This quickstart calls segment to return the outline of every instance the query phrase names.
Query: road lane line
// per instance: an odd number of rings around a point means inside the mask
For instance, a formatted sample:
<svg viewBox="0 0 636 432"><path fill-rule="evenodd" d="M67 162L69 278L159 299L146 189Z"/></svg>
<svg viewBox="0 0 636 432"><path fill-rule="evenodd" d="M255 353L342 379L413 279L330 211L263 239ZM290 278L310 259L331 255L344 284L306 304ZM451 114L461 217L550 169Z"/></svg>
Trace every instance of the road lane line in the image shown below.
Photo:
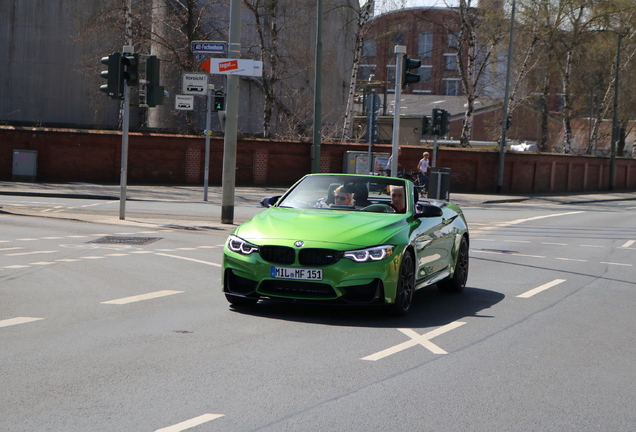
<svg viewBox="0 0 636 432"><path fill-rule="evenodd" d="M30 263L30 265L48 265L55 264L55 262L37 262L33 263Z"/></svg>
<svg viewBox="0 0 636 432"><path fill-rule="evenodd" d="M172 426L155 430L155 432L179 432L183 431L224 416L223 414L210 414L208 413L183 422L177 424Z"/></svg>
<svg viewBox="0 0 636 432"><path fill-rule="evenodd" d="M5 327L22 324L37 321L42 320L45 318L23 317L17 317L15 318L8 319L2 320L0 320L0 328Z"/></svg>
<svg viewBox="0 0 636 432"><path fill-rule="evenodd" d="M601 264L615 265L620 266L634 266L631 264L620 263L608 262L601 262Z"/></svg>
<svg viewBox="0 0 636 432"><path fill-rule="evenodd" d="M70 259L59 259L55 261L62 262L73 262L80 261L80 259L72 259L68 258Z"/></svg>
<svg viewBox="0 0 636 432"><path fill-rule="evenodd" d="M163 291L152 292L145 294L123 298L102 302L100 304L113 304L122 305L146 300L159 298L176 294L183 293L184 291L161 290Z"/></svg>
<svg viewBox="0 0 636 432"><path fill-rule="evenodd" d="M584 213L584 211L572 211L574 212L570 212L555 214L540 216L531 217L531 218L520 219L508 222L505 222L499 225L505 226L510 225L514 225L530 221L538 220L547 218L563 216L571 215L575 214Z"/></svg>
<svg viewBox="0 0 636 432"><path fill-rule="evenodd" d="M30 266L26 265L12 265L8 266L4 266L3 268L8 269L14 269L27 268Z"/></svg>
<svg viewBox="0 0 636 432"><path fill-rule="evenodd" d="M628 241L623 245L622 244L621 248L627 248L631 247L635 242L636 244L636 240L632 240Z"/></svg>
<svg viewBox="0 0 636 432"><path fill-rule="evenodd" d="M564 243L548 242L543 242L540 244L549 245L555 245L562 246L566 246L569 244Z"/></svg>
<svg viewBox="0 0 636 432"><path fill-rule="evenodd" d="M541 292L551 288L566 281L565 279L555 279L554 281L550 282L521 294L516 297L520 298L529 298Z"/></svg>
<svg viewBox="0 0 636 432"><path fill-rule="evenodd" d="M42 254L46 254L58 252L57 250L53 251L41 251L23 252L17 253L5 254L5 256L21 256L25 255Z"/></svg>
<svg viewBox="0 0 636 432"><path fill-rule="evenodd" d="M376 361L411 347L419 344L428 349L435 354L447 354L447 352L430 341L430 339L452 330L466 324L466 322L455 321L430 332L421 335L410 329L396 329L412 339L407 341L365 357L360 360Z"/></svg>
<svg viewBox="0 0 636 432"><path fill-rule="evenodd" d="M510 255L523 257L538 258L546 258L546 256L542 256L532 255L517 253L513 253Z"/></svg>
<svg viewBox="0 0 636 432"><path fill-rule="evenodd" d="M558 260L569 261L582 262L586 262L589 260L576 259L568 258L559 257L555 258Z"/></svg>
<svg viewBox="0 0 636 432"><path fill-rule="evenodd" d="M22 247L10 247L8 248L0 248L0 251L17 250L22 249L26 249Z"/></svg>
<svg viewBox="0 0 636 432"><path fill-rule="evenodd" d="M35 241L39 239L34 238L22 238L20 239L15 239L18 241Z"/></svg>
<svg viewBox="0 0 636 432"><path fill-rule="evenodd" d="M222 267L222 265L220 264L215 263L201 260L174 255L162 253L156 253L156 255L164 256L174 258L190 261L204 264L218 267Z"/></svg>

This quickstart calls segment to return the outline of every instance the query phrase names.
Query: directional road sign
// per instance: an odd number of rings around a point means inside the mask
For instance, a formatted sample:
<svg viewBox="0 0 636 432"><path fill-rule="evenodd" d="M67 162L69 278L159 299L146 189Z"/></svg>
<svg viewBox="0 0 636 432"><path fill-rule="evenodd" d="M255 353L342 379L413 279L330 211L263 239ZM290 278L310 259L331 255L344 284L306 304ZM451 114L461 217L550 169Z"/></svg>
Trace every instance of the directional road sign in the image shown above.
<svg viewBox="0 0 636 432"><path fill-rule="evenodd" d="M191 41L191 48L192 52L199 53L218 53L222 54L227 52L227 42L223 41Z"/></svg>
<svg viewBox="0 0 636 432"><path fill-rule="evenodd" d="M237 75L248 76L262 76L263 68L263 62L254 60L242 59L217 59L211 58L202 63L202 67L211 74Z"/></svg>

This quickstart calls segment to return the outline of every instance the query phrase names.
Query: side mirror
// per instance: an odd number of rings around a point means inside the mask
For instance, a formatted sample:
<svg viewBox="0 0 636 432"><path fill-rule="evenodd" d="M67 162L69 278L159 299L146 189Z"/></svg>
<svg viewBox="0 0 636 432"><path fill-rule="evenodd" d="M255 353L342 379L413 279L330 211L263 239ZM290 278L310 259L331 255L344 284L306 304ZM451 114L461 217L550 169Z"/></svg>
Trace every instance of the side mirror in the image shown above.
<svg viewBox="0 0 636 432"><path fill-rule="evenodd" d="M440 217L444 214L440 207L430 204L417 204L417 212L415 215L416 218L421 218Z"/></svg>
<svg viewBox="0 0 636 432"><path fill-rule="evenodd" d="M276 195L278 196L272 196L264 197L261 201L261 206L268 208L276 204L276 202L280 199L281 195Z"/></svg>

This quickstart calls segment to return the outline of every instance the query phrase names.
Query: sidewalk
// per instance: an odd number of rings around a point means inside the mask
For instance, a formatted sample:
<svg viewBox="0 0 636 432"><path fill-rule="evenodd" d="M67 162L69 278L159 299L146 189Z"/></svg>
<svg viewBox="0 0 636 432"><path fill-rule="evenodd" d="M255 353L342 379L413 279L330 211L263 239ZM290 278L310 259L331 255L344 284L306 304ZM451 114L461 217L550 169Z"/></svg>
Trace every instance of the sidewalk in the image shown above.
<svg viewBox="0 0 636 432"><path fill-rule="evenodd" d="M524 195L464 194L451 192L450 201L465 207L509 203L571 205L615 201L636 200L636 192L594 193ZM16 182L0 182L0 211L3 207L3 196L18 196L51 197L102 200L120 200L121 189L120 185L104 185L81 183L38 183ZM128 185L126 189L126 201L204 202L204 186ZM282 194L287 188L259 187L236 187L235 192L235 206L260 206L260 201L263 197ZM169 220L147 220L137 217L135 222L154 224L178 223L185 226L192 226L203 223L201 219L195 219L183 214L171 214ZM220 208L222 201L222 188L218 186L209 186L207 202ZM85 220L87 215L83 214L78 219Z"/></svg>

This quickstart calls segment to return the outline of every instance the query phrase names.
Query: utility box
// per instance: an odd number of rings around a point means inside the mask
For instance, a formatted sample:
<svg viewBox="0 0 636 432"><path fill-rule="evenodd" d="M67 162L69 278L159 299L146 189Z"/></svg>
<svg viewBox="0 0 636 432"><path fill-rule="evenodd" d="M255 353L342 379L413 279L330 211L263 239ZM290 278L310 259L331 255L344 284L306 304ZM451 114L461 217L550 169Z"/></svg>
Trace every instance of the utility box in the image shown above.
<svg viewBox="0 0 636 432"><path fill-rule="evenodd" d="M13 164L12 177L13 181L35 182L37 178L37 151L33 150L13 150Z"/></svg>
<svg viewBox="0 0 636 432"><path fill-rule="evenodd" d="M444 200L449 202L450 196L450 182L451 168L431 168L428 183L428 198Z"/></svg>

